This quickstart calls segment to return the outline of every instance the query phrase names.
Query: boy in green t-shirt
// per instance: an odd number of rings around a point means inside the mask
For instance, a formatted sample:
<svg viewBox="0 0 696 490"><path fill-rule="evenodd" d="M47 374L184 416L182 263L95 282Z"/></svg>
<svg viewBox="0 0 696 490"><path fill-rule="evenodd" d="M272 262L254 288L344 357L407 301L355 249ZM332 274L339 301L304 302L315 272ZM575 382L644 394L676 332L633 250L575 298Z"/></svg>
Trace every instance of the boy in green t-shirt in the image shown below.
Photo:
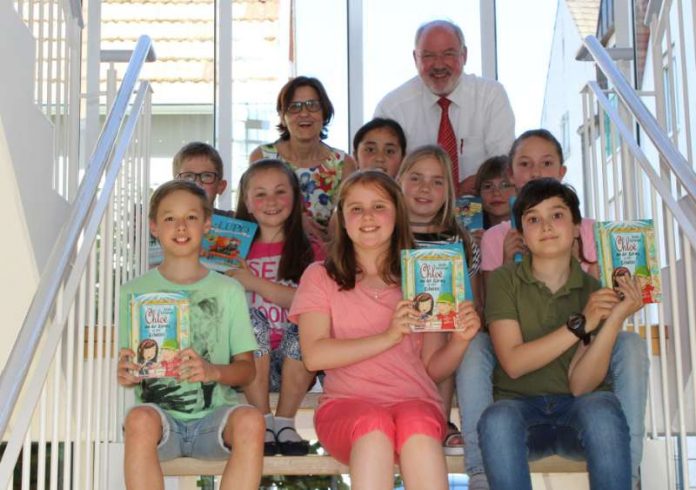
<svg viewBox="0 0 696 490"><path fill-rule="evenodd" d="M615 395L604 387L615 342L624 320L642 307L641 293L635 279L620 277L616 289L601 288L597 280L583 271L572 250L581 220L578 198L572 189L551 178L531 180L522 188L513 209L515 220L530 253L519 263L508 264L493 272L487 285L488 290L485 314L498 363L494 377L496 402L485 410L478 425L479 440L486 474L491 488L498 490L531 490L528 461L555 453L572 458L583 457L587 460L590 484L592 489L625 490L631 489L631 468L628 427L620 404Z"/></svg>
<svg viewBox="0 0 696 490"><path fill-rule="evenodd" d="M120 301L120 345L118 380L123 387L134 387L138 404L129 411L124 422L125 446L125 476L127 489L163 489L163 477L159 461L184 456L206 459L227 459L221 482L221 489L257 489L260 481L263 459L264 420L261 413L253 406L240 404L233 386L247 385L255 375L253 352L257 347L250 323L244 290L235 279L207 270L198 260L203 235L210 227L212 207L203 190L191 182L176 180L165 183L156 190L151 199L149 215L151 232L161 243L164 259L160 265L122 286ZM137 376L138 368L133 350L129 349L129 300L132 296L152 292L187 294L190 304L190 346L178 354L178 378L143 379Z"/></svg>

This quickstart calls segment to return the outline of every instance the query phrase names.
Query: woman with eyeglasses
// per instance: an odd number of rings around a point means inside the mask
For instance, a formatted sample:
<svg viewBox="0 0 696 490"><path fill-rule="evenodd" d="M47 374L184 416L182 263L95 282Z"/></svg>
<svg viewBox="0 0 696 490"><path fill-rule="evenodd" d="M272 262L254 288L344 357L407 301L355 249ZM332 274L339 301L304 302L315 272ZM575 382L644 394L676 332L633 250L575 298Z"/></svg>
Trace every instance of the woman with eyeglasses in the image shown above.
<svg viewBox="0 0 696 490"><path fill-rule="evenodd" d="M328 131L327 127L334 114L333 106L321 82L316 78L300 76L287 82L280 91L277 100L277 110L280 121L277 127L281 135L277 141L257 147L250 155L250 163L265 158L278 158L288 163L298 176L304 203L304 227L308 234L323 241L327 240L327 228L334 206L334 196L341 181L355 169L355 161L345 152L328 146L323 141L327 136Z"/></svg>

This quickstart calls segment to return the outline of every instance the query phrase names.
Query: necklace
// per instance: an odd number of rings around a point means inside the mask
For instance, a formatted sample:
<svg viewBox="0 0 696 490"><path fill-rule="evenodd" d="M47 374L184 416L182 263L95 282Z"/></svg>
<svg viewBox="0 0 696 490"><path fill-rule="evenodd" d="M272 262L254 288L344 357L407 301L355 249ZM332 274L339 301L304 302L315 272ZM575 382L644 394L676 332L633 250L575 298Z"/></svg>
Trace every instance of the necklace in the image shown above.
<svg viewBox="0 0 696 490"><path fill-rule="evenodd" d="M361 282L358 282L358 286L367 294L375 300L379 300L386 293L394 287L393 285L387 285L380 287L370 287L365 285Z"/></svg>

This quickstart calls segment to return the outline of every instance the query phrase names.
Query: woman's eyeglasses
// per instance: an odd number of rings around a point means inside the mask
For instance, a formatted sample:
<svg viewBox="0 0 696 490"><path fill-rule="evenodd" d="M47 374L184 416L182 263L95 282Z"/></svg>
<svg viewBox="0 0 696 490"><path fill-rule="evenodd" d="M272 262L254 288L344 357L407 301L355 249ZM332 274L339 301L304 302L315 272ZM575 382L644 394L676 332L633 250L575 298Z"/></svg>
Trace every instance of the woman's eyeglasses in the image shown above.
<svg viewBox="0 0 696 490"><path fill-rule="evenodd" d="M300 113L304 107L308 112L318 112L322 110L322 106L320 101L315 99L312 99L304 101L299 101L291 102L287 107L286 112L294 114Z"/></svg>
<svg viewBox="0 0 696 490"><path fill-rule="evenodd" d="M198 173L196 172L182 172L177 174L176 178L180 180L190 181L195 183L197 179L201 184L211 184L215 182L218 178L218 174L214 172L207 171Z"/></svg>

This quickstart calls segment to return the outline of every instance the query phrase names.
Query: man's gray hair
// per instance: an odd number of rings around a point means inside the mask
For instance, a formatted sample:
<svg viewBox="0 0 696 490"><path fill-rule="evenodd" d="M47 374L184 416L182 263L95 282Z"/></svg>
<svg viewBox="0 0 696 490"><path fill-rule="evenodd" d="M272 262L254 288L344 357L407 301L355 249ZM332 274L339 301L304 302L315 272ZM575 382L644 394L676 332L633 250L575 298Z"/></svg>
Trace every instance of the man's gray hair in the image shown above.
<svg viewBox="0 0 696 490"><path fill-rule="evenodd" d="M459 26L453 22L448 20L441 19L439 20L434 20L421 25L417 30L415 35L415 39L414 46L417 47L419 41L424 32L428 29L432 27L445 27L450 29L454 32L460 43L461 48L466 48L465 39L463 32Z"/></svg>

